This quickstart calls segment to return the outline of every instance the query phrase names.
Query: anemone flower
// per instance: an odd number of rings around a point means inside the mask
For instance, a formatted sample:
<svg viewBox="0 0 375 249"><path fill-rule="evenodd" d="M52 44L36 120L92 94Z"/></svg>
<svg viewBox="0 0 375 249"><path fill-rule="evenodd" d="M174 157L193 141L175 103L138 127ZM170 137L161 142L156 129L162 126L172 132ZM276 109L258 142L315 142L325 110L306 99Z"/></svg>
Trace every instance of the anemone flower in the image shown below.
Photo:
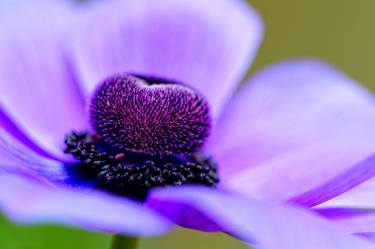
<svg viewBox="0 0 375 249"><path fill-rule="evenodd" d="M237 85L246 73L261 40L263 27L261 17L244 2L237 0L196 1L192 0L125 0L94 2L72 5L49 1L4 7L1 13L0 32L0 207L4 215L16 222L29 223L51 222L104 232L118 234L112 248L131 247L128 237L151 236L166 233L176 225L208 232L225 232L257 248L357 248L375 248L370 240L374 231L374 202L373 187L375 140L375 104L373 96L351 79L325 63L314 60L292 60L280 62L257 73L236 92Z"/></svg>

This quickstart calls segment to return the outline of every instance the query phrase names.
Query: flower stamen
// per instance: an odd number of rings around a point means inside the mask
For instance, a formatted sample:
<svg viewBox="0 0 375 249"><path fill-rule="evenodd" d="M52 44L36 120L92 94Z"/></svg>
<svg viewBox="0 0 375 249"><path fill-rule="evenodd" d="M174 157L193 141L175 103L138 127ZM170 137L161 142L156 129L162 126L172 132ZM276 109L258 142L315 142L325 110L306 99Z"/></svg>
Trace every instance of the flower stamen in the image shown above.
<svg viewBox="0 0 375 249"><path fill-rule="evenodd" d="M118 153L110 150L106 150L102 139L98 140L98 136L93 135L86 132L72 132L65 138L66 148L65 153L70 153L77 159L81 161L80 166L93 173L97 176L98 186L117 194L125 195L134 198L138 200L142 200L146 197L149 190L154 187L171 186L177 186L187 184L198 184L213 187L218 183L217 169L215 163L210 159L197 154L192 155L178 156L173 155L157 156L135 153Z"/></svg>

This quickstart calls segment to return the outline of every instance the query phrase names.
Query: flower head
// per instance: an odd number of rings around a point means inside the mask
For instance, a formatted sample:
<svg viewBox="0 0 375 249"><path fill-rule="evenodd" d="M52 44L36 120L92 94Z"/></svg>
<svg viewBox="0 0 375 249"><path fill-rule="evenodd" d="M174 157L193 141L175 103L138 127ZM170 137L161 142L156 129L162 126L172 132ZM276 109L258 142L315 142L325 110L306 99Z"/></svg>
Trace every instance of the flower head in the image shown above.
<svg viewBox="0 0 375 249"><path fill-rule="evenodd" d="M351 235L313 213L294 206L304 206L344 226L348 231L362 234L372 232L372 226L355 224L352 213L346 212L356 205L346 201L355 193L363 193L360 187L374 175L375 132L370 125L375 121L375 102L373 96L346 76L324 63L312 60L296 60L281 62L267 68L253 76L248 83L232 96L255 54L262 35L262 22L257 13L240 0L195 1L183 0L125 0L93 3L82 8L55 3L31 4L24 6L21 14L2 17L0 32L0 208L8 217L21 222L37 222L52 221L101 231L134 235L157 235L168 231L175 224L204 231L223 231L262 248L336 248L372 248L373 244ZM355 217L361 221L373 213L358 211ZM128 196L140 198L142 203L131 200Z"/></svg>

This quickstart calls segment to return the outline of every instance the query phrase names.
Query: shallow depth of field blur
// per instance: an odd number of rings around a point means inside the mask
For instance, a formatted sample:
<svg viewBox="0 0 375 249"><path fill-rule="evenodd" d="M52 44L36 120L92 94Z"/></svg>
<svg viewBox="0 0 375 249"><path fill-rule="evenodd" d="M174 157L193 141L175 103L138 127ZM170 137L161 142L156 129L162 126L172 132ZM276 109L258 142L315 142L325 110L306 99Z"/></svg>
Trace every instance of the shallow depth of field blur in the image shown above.
<svg viewBox="0 0 375 249"><path fill-rule="evenodd" d="M373 27L375 16L373 12L375 5L375 0L316 0L312 1L304 0L250 0L249 2L259 11L265 22L265 37L255 62L249 74L272 62L291 57L318 57L326 60L375 92L375 31ZM98 249L109 248L110 235L93 233L79 230L48 225L28 227L15 225L0 217L0 249L85 249ZM193 248L197 249L210 248L221 249L228 248L233 249L246 248L241 242L222 234L208 234L179 229L163 237L142 239L139 248L144 249L168 249L177 248L182 249Z"/></svg>

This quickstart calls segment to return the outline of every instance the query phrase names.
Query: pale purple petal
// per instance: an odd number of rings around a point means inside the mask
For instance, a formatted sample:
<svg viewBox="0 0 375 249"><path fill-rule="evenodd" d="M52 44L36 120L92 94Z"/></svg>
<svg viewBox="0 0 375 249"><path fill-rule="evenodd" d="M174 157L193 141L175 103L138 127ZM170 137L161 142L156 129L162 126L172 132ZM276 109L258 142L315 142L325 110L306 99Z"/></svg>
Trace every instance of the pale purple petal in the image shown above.
<svg viewBox="0 0 375 249"><path fill-rule="evenodd" d="M375 210L375 178L373 177L354 188L326 202L319 205L318 208L347 208L358 209Z"/></svg>
<svg viewBox="0 0 375 249"><path fill-rule="evenodd" d="M357 233L359 234L355 234L357 235L367 239L368 240L374 243L375 243L375 233Z"/></svg>
<svg viewBox="0 0 375 249"><path fill-rule="evenodd" d="M19 127L18 128L16 123L11 120L10 119L0 107L0 127L16 138L25 145L29 148L33 150L37 153L46 157L53 157L53 155L52 155L47 152L42 148L34 141L32 141Z"/></svg>
<svg viewBox="0 0 375 249"><path fill-rule="evenodd" d="M140 204L127 199L113 196L104 193L96 192L71 192L54 189L40 183L12 175L2 173L0 176L0 209L6 216L16 222L33 224L46 223L55 223L84 228L103 232L124 234L132 236L148 236L159 235L164 233L171 229L171 224L153 211L146 208Z"/></svg>
<svg viewBox="0 0 375 249"><path fill-rule="evenodd" d="M296 196L287 201L290 202L288 203L310 207L314 206L338 196L343 193L355 187L365 181L369 179L375 175L375 153L373 155L357 164L354 165L349 169L339 174L318 187Z"/></svg>
<svg viewBox="0 0 375 249"><path fill-rule="evenodd" d="M268 249L301 249L308 248L331 249L338 248L342 249L346 248L350 249L355 248L372 248L375 246L363 239L347 234L334 225L306 211L288 206L283 206L271 203L258 201L227 193L223 193L210 189L199 187L184 187L178 188L160 189L152 193L151 197L148 204L174 221L178 224L190 227L196 227L199 222L205 231L201 218L206 222L209 221L210 225L215 224L221 230L240 238L257 248ZM185 214L190 214L192 211L197 215L192 219L185 219Z"/></svg>
<svg viewBox="0 0 375 249"><path fill-rule="evenodd" d="M35 178L43 179L46 182L64 187L70 187L84 183L82 182L75 181L73 171L69 172L69 166L57 161L46 158L36 153L28 147L17 140L1 128L0 129L0 168L8 172L16 174L24 174L31 175Z"/></svg>
<svg viewBox="0 0 375 249"><path fill-rule="evenodd" d="M319 205L315 208L316 211L326 217L333 220L338 224L344 227L349 231L355 233L364 233L375 232L375 178L371 178L354 188L326 202Z"/></svg>
<svg viewBox="0 0 375 249"><path fill-rule="evenodd" d="M221 177L225 187L248 193L261 198L287 200L323 185L341 175L351 177L348 173L362 161L375 152L375 131L372 126L375 122L375 101L374 96L346 76L324 63L311 60L293 60L279 63L268 68L255 75L233 100L224 112L208 148L213 154L221 167ZM362 181L371 176L366 169L366 165L360 166ZM309 203L308 199L299 201Z"/></svg>
<svg viewBox="0 0 375 249"><path fill-rule="evenodd" d="M356 234L361 233L375 233L375 209L368 209L370 210L363 209L341 208L323 208L318 207L315 211L319 214L328 219L334 222L347 232Z"/></svg>
<svg viewBox="0 0 375 249"><path fill-rule="evenodd" d="M127 71L162 76L182 81L196 88L206 95L213 107L213 111L217 112L244 75L256 52L262 36L262 21L256 12L242 0L218 0L214 2L197 0L130 0L126 1L104 1L98 4L92 4L83 26L78 31L76 38L72 43L78 70L87 92L91 93L97 83L112 74Z"/></svg>
<svg viewBox="0 0 375 249"><path fill-rule="evenodd" d="M19 1L15 0L3 0L1 1L0 2L0 17L1 19L3 15L15 8L19 8L25 6L23 5L28 4L34 0L23 0Z"/></svg>
<svg viewBox="0 0 375 249"><path fill-rule="evenodd" d="M82 190L89 189L95 186L96 180L92 175L88 174L75 164L70 164L44 157L34 151L16 139L10 134L5 131L0 126L0 170L17 175L26 175L50 185L55 185L62 189L71 189Z"/></svg>
<svg viewBox="0 0 375 249"><path fill-rule="evenodd" d="M0 104L5 115L15 123L17 127L33 141L49 152L61 155L64 134L73 128L79 128L83 126L85 119L82 97L75 82L73 69L68 60L68 54L64 46L64 39L73 20L72 16L65 5L60 4L56 1L40 1L40 4L30 4L5 13L2 17L0 28Z"/></svg>

